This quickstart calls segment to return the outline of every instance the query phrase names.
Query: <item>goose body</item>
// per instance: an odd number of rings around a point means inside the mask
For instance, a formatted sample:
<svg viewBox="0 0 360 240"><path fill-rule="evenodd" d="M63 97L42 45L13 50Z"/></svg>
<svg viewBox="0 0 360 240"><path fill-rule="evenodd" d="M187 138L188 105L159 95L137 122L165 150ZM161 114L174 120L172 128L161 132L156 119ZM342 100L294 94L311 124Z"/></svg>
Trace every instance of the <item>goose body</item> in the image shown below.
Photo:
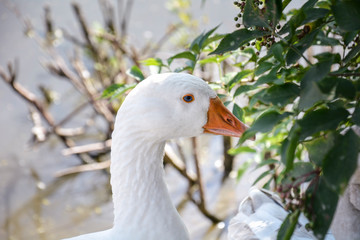
<svg viewBox="0 0 360 240"><path fill-rule="evenodd" d="M191 75L182 73L168 73L164 74L152 75L137 85L128 95L117 114L114 131L112 135L111 158L111 164L110 169L114 208L114 223L112 228L105 231L87 234L67 239L71 240L189 240L189 234L170 198L164 179L163 163L164 149L166 140L175 138L196 136L205 133L209 133L240 137L247 127L237 119L221 102L214 91L201 79ZM240 220L245 219L248 215L239 216ZM232 236L237 236L235 232Z"/></svg>

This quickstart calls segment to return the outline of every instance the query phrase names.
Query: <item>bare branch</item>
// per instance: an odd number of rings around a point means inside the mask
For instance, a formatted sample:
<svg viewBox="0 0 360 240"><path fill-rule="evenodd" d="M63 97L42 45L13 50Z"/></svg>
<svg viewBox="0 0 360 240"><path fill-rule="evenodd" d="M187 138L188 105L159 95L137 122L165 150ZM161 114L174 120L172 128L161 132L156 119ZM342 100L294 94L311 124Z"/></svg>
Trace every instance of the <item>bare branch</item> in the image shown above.
<svg viewBox="0 0 360 240"><path fill-rule="evenodd" d="M62 150L62 154L66 156L75 154L84 153L95 151L103 151L110 150L111 144L111 139L109 139L104 142L93 143L81 146L76 146Z"/></svg>
<svg viewBox="0 0 360 240"><path fill-rule="evenodd" d="M83 172L99 170L102 170L110 167L110 160L106 160L108 161L102 161L104 162L86 164L73 167L59 171L55 173L55 177L59 178L64 176L78 173Z"/></svg>

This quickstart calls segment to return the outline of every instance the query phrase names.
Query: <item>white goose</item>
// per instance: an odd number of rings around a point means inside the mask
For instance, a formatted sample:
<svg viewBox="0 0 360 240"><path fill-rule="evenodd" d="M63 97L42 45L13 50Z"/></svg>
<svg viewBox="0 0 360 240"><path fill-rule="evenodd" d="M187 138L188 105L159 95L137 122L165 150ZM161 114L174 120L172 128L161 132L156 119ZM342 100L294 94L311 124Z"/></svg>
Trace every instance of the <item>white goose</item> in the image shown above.
<svg viewBox="0 0 360 240"><path fill-rule="evenodd" d="M111 181L115 216L113 228L108 230L79 236L68 239L75 240L189 240L189 234L170 198L163 176L163 162L164 148L166 140L174 138L195 136L205 133L209 133L240 137L247 127L237 119L221 102L214 91L201 79L191 75L182 73L168 73L164 74L153 75L143 81L129 94L118 112L112 137L111 168ZM282 221L286 216L286 212L276 203L264 193L254 188L250 192L250 197L241 204L239 214L231 222L229 239L266 239L261 236L268 236L270 240L277 236L273 232L278 230ZM263 224L250 226L247 221L252 220L261 220L258 212L264 213L266 220L262 220ZM263 203L269 204L270 214L266 208L262 210ZM282 214L272 215L271 211L282 211ZM313 239L312 234L307 233L308 239ZM268 226L270 226L271 233L266 233ZM261 229L260 235L256 235Z"/></svg>

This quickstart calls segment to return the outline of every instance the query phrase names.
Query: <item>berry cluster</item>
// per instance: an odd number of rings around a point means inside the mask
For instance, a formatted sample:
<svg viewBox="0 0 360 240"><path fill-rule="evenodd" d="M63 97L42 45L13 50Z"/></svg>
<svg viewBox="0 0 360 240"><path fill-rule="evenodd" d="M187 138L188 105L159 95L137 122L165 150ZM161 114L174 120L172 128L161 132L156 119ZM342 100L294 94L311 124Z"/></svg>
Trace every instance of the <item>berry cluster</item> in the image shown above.
<svg viewBox="0 0 360 240"><path fill-rule="evenodd" d="M247 0L236 0L238 1L234 1L234 5L240 9L240 13L235 17L234 16L234 21L237 22L235 26L238 28L242 27L241 26L240 20L242 17L245 9L246 1ZM259 9L262 13L264 13L266 9L265 9L263 1L259 0L255 0L253 3L255 8Z"/></svg>
<svg viewBox="0 0 360 240"><path fill-rule="evenodd" d="M259 51L260 51L262 47L266 47L267 49L273 45L276 41L275 37L270 29L263 27L250 27L249 30L255 30L269 32L269 34L248 43L239 49L243 50L247 47L252 46L256 48L257 50L256 54L259 55ZM236 28L238 28L242 27L242 19L244 14L246 3L247 5L246 0L236 0L235 2L234 0L234 5L239 8L240 11L234 18ZM260 14L264 16L266 11L266 6L264 2L266 2L263 0L254 0L253 3L253 7L258 10ZM272 22L268 22L269 26L269 28L273 28L273 24ZM277 30L281 29L281 25L279 23L276 27Z"/></svg>
<svg viewBox="0 0 360 240"><path fill-rule="evenodd" d="M300 208L301 210L304 206L304 196L305 195L301 194L300 188L299 186L295 186L287 189L286 190L281 187L283 186L280 185L277 190L280 194L282 200L283 199L285 206L285 208L286 210L295 211L295 210Z"/></svg>

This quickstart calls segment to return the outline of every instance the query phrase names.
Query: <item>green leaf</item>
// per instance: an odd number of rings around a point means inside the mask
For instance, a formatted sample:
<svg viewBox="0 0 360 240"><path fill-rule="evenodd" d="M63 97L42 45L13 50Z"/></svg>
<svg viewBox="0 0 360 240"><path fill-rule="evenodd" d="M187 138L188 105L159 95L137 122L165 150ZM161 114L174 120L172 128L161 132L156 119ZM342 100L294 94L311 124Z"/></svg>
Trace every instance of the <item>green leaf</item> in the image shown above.
<svg viewBox="0 0 360 240"><path fill-rule="evenodd" d="M336 89L336 97L342 97L352 100L355 98L356 94L356 89L352 81L345 79L340 78L339 77L338 82Z"/></svg>
<svg viewBox="0 0 360 240"><path fill-rule="evenodd" d="M264 13L261 13L260 10L255 4L253 0L247 0L245 5L243 17L243 23L247 28L252 27L268 27L267 19L265 18Z"/></svg>
<svg viewBox="0 0 360 240"><path fill-rule="evenodd" d="M134 78L139 81L141 81L145 79L145 78L138 66L133 65L135 66L132 66L129 70L128 69L126 73L130 76Z"/></svg>
<svg viewBox="0 0 360 240"><path fill-rule="evenodd" d="M330 189L322 177L321 176L319 181L314 181L311 183L306 191L305 205L308 213L309 211L309 220L313 222L313 229L315 236L319 239L324 239L330 226L335 212L339 197L337 193Z"/></svg>
<svg viewBox="0 0 360 240"><path fill-rule="evenodd" d="M243 117L244 113L243 109L241 108L235 103L233 107L233 111L232 111L235 116L241 121L243 121Z"/></svg>
<svg viewBox="0 0 360 240"><path fill-rule="evenodd" d="M230 51L235 50L242 46L244 44L256 38L264 36L269 34L269 32L256 30L252 31L245 29L241 29L229 34L224 37L217 48L212 52L209 54L222 54Z"/></svg>
<svg viewBox="0 0 360 240"><path fill-rule="evenodd" d="M300 89L300 99L299 108L301 109L305 109L310 107L315 103L320 100L324 99L324 97L321 92L318 86L313 83L318 83L327 76L330 71L332 63L333 63L332 58L331 60L320 62L317 64L311 67L305 74L301 80Z"/></svg>
<svg viewBox="0 0 360 240"><path fill-rule="evenodd" d="M157 58L150 58L146 59L139 62L143 64L146 66L161 66L165 65L163 64L161 59Z"/></svg>
<svg viewBox="0 0 360 240"><path fill-rule="evenodd" d="M284 221L283 222L278 232L277 236L277 240L290 240L293 233L296 227L301 211L298 209L293 212L288 214Z"/></svg>
<svg viewBox="0 0 360 240"><path fill-rule="evenodd" d="M271 131L276 124L282 120L292 114L288 112L281 114L276 111L272 110L262 114L258 117L250 128L246 130L240 139L239 142L240 143L244 142L247 139L253 137L256 133L261 132L266 132Z"/></svg>
<svg viewBox="0 0 360 240"><path fill-rule="evenodd" d="M170 65L174 59L189 59L190 61L195 62L196 60L196 56L194 54L189 51L184 51L186 52L182 52L175 55L169 58L168 57L167 63L168 61L168 65Z"/></svg>
<svg viewBox="0 0 360 240"><path fill-rule="evenodd" d="M279 161L275 159L267 159L259 163L256 167L257 168L264 167L262 166L273 164L279 164Z"/></svg>
<svg viewBox="0 0 360 240"><path fill-rule="evenodd" d="M355 47L348 52L343 61L344 61L345 65L346 64L355 58L356 56L360 51L360 44L357 44Z"/></svg>
<svg viewBox="0 0 360 240"><path fill-rule="evenodd" d="M249 161L244 162L238 169L237 172L237 180L239 181L250 165L251 165Z"/></svg>
<svg viewBox="0 0 360 240"><path fill-rule="evenodd" d="M281 44L279 43L277 43L273 45L270 50L271 50L276 60L280 62L283 66L285 63L285 61L283 53L283 48Z"/></svg>
<svg viewBox="0 0 360 240"><path fill-rule="evenodd" d="M250 147L246 146L239 146L241 147L233 148L232 148L228 150L228 154L233 156L236 155L240 154L241 153L256 153L256 150Z"/></svg>
<svg viewBox="0 0 360 240"><path fill-rule="evenodd" d="M328 135L317 138L311 141L304 144L308 152L310 161L314 163L318 166L322 166L323 161L331 148L334 146L335 140L335 135L333 134L328 134Z"/></svg>
<svg viewBox="0 0 360 240"><path fill-rule="evenodd" d="M257 76L262 74L271 69L274 65L273 63L269 62L261 62L263 63L259 64L255 71L255 75Z"/></svg>
<svg viewBox="0 0 360 240"><path fill-rule="evenodd" d="M291 171L289 170L293 169L294 164L295 152L298 145L299 139L300 128L296 123L292 128L290 132L288 137L282 142L281 151L281 161L285 164L286 168L286 171Z"/></svg>
<svg viewBox="0 0 360 240"><path fill-rule="evenodd" d="M316 103L326 99L326 97L321 91L318 85L314 82L312 82L304 88L305 89L300 90L300 95L299 108L300 110L304 110L309 108L313 106Z"/></svg>
<svg viewBox="0 0 360 240"><path fill-rule="evenodd" d="M341 195L345 190L351 177L355 171L357 167L357 159L359 151L359 138L351 128L344 136L340 135L336 135L335 143L333 147L329 152L323 162L323 175L326 182L331 189Z"/></svg>
<svg viewBox="0 0 360 240"><path fill-rule="evenodd" d="M213 55L213 56L203 59L198 62L200 65L204 65L208 63L220 63L232 55Z"/></svg>
<svg viewBox="0 0 360 240"><path fill-rule="evenodd" d="M329 46L333 46L340 45L340 43L338 39L333 38L326 36L325 36L324 32L320 31L316 38L316 45Z"/></svg>
<svg viewBox="0 0 360 240"><path fill-rule="evenodd" d="M295 98L299 96L300 92L300 90L299 86L293 83L284 83L286 84L279 85L275 85L266 90L264 94L258 98L258 99L266 104L270 104L270 103L277 106L284 106L287 104L292 103L295 99Z"/></svg>
<svg viewBox="0 0 360 240"><path fill-rule="evenodd" d="M104 98L111 98L111 100L112 100L123 94L127 91L134 88L137 84L113 84L104 90L101 97Z"/></svg>
<svg viewBox="0 0 360 240"><path fill-rule="evenodd" d="M192 42L190 46L190 50L196 53L197 54L201 53L200 52L206 45L203 44L208 40L208 39L211 34L219 27L219 25L205 33L200 34L197 38L195 38L193 42Z"/></svg>
<svg viewBox="0 0 360 240"><path fill-rule="evenodd" d="M305 20L301 23L303 24L310 23L310 22L314 22L316 20L325 18L329 13L330 11L328 9L320 8L309 8L304 11L306 16Z"/></svg>
<svg viewBox="0 0 360 240"><path fill-rule="evenodd" d="M104 98L108 98L112 96L118 89L123 87L126 85L124 84L113 84L111 85L104 90L101 97Z"/></svg>
<svg viewBox="0 0 360 240"><path fill-rule="evenodd" d="M312 135L321 131L334 130L338 127L340 123L346 120L349 114L347 110L343 108L331 109L326 109L321 109L309 112L300 120L298 122L301 128L300 140L303 140L308 137Z"/></svg>
<svg viewBox="0 0 360 240"><path fill-rule="evenodd" d="M359 30L360 28L360 1L356 0L337 0L339 1L334 1L334 3L331 9L332 9L335 20L340 28L345 31L352 31Z"/></svg>
<svg viewBox="0 0 360 240"><path fill-rule="evenodd" d="M256 89L256 86L252 85L243 85L239 87L238 87L235 92L233 96L234 97L238 96L243 93L246 92Z"/></svg>
<svg viewBox="0 0 360 240"><path fill-rule="evenodd" d="M253 70L248 69L244 69L246 70L243 70L237 73L226 85L227 85L231 90L233 86L238 83L243 79L253 73Z"/></svg>
<svg viewBox="0 0 360 240"><path fill-rule="evenodd" d="M300 91L300 95L299 108L300 110L304 110L309 108L313 106L314 104L318 102L326 99L326 97L321 91L319 87L315 82L311 82L310 84L306 85L306 87Z"/></svg>
<svg viewBox="0 0 360 240"><path fill-rule="evenodd" d="M266 132L271 131L276 124L285 118L291 115L291 113L287 112L286 112L282 114L278 113L277 111L271 110L260 115L255 121L252 126L247 130L249 131L262 132Z"/></svg>
<svg viewBox="0 0 360 240"><path fill-rule="evenodd" d="M296 49L297 50L290 48L286 56L286 61L287 65L289 65L293 64L301 58L300 52L302 55L305 51L307 49L311 46L316 37L320 30L321 29L316 29L312 31L303 38L296 44L292 47Z"/></svg>
<svg viewBox="0 0 360 240"><path fill-rule="evenodd" d="M260 181L262 179L269 175L274 173L274 170L272 169L267 171L266 171L261 174L253 183L253 185L254 185Z"/></svg>
<svg viewBox="0 0 360 240"><path fill-rule="evenodd" d="M261 11L255 4L253 0L247 0L245 5L243 18L243 22L246 27L261 27L270 28L270 26L268 22L269 21L271 22L273 26L277 26L276 25L281 16L282 12L282 1L280 0L270 0L266 1L266 3L265 12Z"/></svg>
<svg viewBox="0 0 360 240"><path fill-rule="evenodd" d="M311 180L317 175L314 171L314 168L312 163L308 162L295 162L292 170L287 172L284 174L284 178L281 180L281 184L283 188L282 191L289 191L292 186L299 185L305 182L307 182Z"/></svg>
<svg viewBox="0 0 360 240"><path fill-rule="evenodd" d="M352 120L354 123L355 124L359 126L360 126L360 104L358 103L355 108L354 112L352 116Z"/></svg>

